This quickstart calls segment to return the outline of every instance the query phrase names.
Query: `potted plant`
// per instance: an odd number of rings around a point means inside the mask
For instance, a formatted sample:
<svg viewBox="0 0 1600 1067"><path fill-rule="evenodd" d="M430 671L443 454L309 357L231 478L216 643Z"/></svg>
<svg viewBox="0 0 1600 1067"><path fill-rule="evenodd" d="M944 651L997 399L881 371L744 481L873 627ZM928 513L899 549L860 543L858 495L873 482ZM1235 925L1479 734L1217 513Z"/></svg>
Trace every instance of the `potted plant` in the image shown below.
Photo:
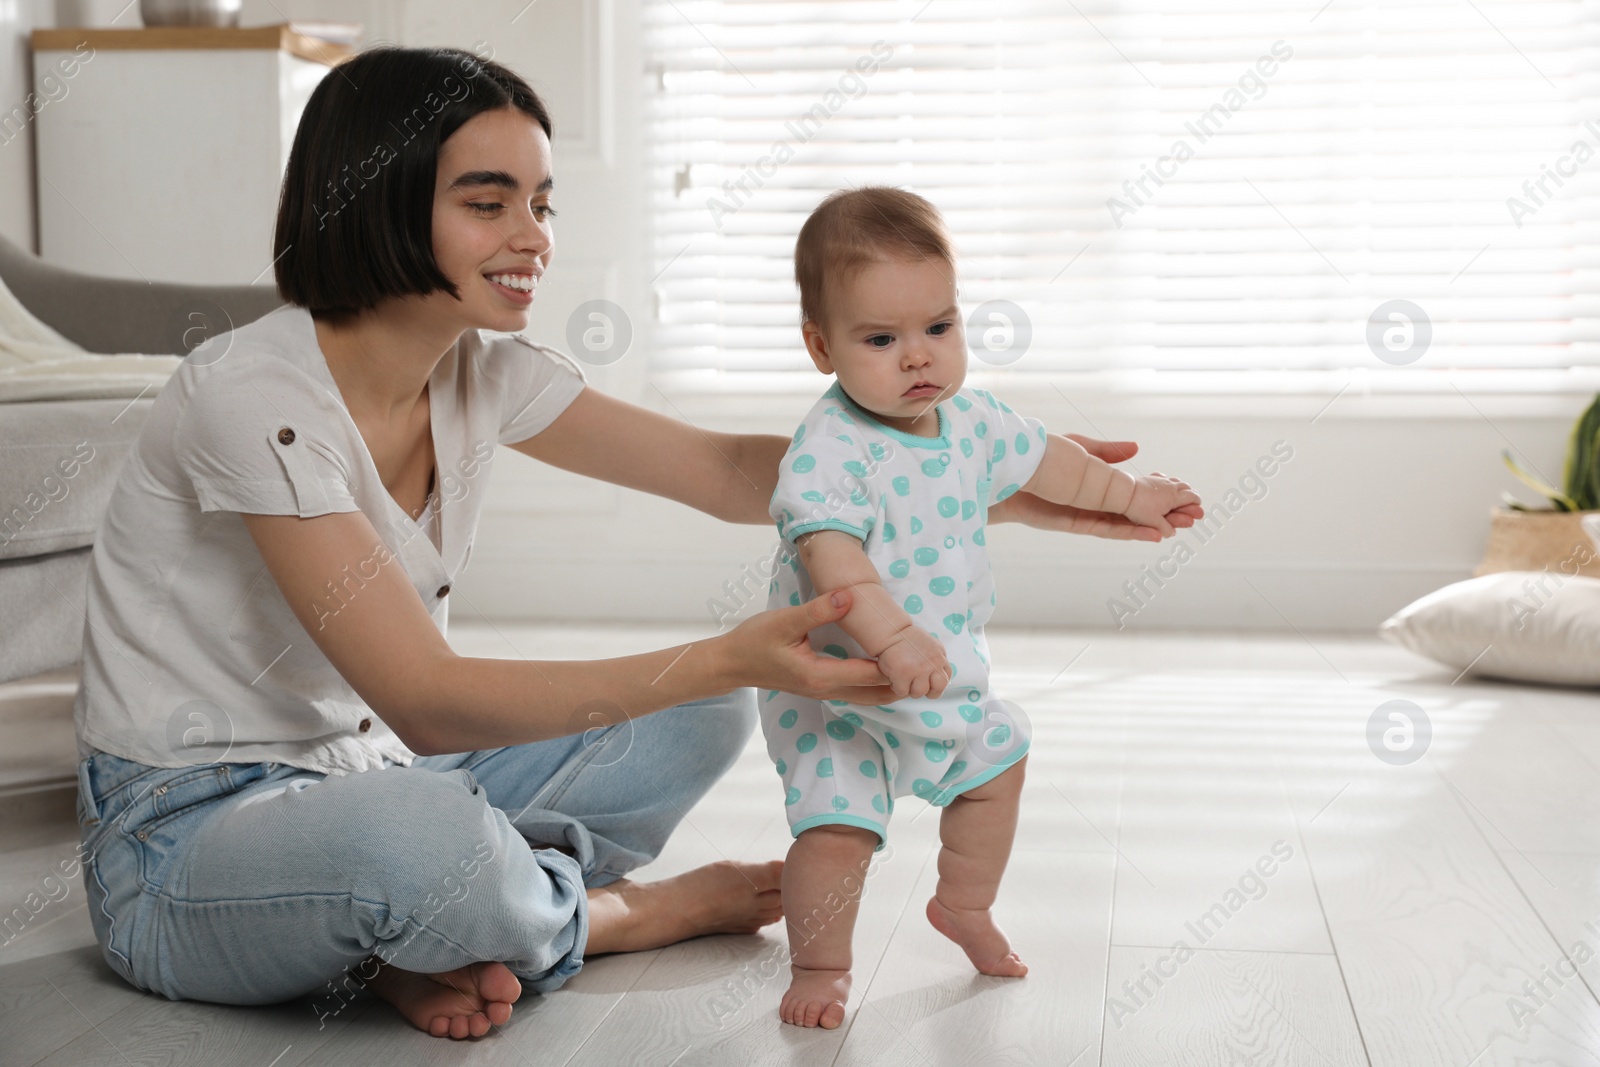
<svg viewBox="0 0 1600 1067"><path fill-rule="evenodd" d="M1494 508L1488 546L1474 575L1508 571L1535 571L1552 568L1564 574L1600 577L1600 395L1573 425L1564 471L1564 490L1558 490L1521 468L1507 449L1502 452L1505 463L1519 479L1548 498L1553 506L1534 510L1505 495L1506 507Z"/></svg>

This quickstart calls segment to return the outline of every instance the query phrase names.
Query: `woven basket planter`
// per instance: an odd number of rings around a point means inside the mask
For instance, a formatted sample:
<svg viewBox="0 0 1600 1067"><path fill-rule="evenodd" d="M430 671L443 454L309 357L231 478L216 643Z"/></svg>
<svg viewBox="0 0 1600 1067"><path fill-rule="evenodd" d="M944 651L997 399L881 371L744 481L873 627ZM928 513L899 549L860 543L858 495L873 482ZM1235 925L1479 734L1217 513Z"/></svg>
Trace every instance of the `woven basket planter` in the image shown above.
<svg viewBox="0 0 1600 1067"><path fill-rule="evenodd" d="M1528 511L1496 508L1491 511L1491 530L1484 557L1474 572L1475 576L1508 571L1539 571L1547 569L1558 574L1600 578L1600 511L1565 512L1552 510Z"/></svg>

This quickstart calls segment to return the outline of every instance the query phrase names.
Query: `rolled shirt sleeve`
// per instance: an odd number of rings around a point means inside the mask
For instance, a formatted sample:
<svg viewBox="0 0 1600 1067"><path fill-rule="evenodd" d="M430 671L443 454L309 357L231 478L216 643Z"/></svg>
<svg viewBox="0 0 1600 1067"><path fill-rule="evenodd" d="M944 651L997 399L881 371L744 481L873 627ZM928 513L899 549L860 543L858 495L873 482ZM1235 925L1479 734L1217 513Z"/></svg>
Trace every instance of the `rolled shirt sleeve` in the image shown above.
<svg viewBox="0 0 1600 1067"><path fill-rule="evenodd" d="M351 492L350 474L330 440L331 429L326 408L316 402L310 382L297 380L292 371L271 369L246 374L223 370L206 377L189 397L173 431L177 465L187 475L201 511L296 515L303 518L360 510Z"/></svg>

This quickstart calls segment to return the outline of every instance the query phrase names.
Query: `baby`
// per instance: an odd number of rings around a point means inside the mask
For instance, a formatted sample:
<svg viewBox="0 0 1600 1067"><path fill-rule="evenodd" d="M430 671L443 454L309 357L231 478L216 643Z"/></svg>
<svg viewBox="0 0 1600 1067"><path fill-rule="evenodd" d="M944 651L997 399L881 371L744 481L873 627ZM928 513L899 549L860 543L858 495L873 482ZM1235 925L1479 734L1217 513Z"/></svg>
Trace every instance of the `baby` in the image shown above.
<svg viewBox="0 0 1600 1067"><path fill-rule="evenodd" d="M1028 970L990 914L1012 846L1029 739L1027 721L993 695L984 628L997 601L984 543L987 507L1021 490L1060 504L1119 515L1171 537L1169 515L1200 501L1184 482L1158 475L1134 478L981 390L964 388L966 354L950 243L936 209L920 196L893 188L869 187L829 195L802 226L795 253L805 344L818 370L838 378L806 416L783 459L770 510L782 539L768 606L793 605L846 586L854 596L846 617L811 632L812 647L826 655L875 659L898 697L891 704L868 706L767 692L760 708L768 750L783 781L792 843L781 890L790 936L792 982L779 1008L785 1023L835 1028L843 1021L850 984L852 934L864 873L884 841L896 799L911 793L942 809L937 887L926 917L985 974L1022 977Z"/></svg>

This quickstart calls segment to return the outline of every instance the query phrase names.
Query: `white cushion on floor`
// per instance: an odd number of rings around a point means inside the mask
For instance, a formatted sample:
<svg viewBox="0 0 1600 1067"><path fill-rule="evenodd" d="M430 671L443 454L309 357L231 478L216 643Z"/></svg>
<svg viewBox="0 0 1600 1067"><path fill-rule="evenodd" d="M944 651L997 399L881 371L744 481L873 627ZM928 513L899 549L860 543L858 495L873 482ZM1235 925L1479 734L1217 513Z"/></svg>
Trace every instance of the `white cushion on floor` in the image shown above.
<svg viewBox="0 0 1600 1067"><path fill-rule="evenodd" d="M1455 583L1418 599L1381 624L1380 636L1421 656L1472 674L1529 682L1600 687L1600 579L1565 575L1553 570L1501 572Z"/></svg>

